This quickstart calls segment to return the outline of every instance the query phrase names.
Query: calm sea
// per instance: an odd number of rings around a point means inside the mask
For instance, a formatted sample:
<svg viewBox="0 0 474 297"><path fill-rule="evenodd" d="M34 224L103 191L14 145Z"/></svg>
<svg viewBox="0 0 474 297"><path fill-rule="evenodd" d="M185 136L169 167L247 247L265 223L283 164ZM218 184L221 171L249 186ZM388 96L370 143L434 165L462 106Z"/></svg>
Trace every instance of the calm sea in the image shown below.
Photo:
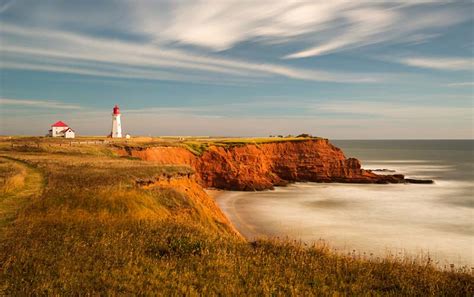
<svg viewBox="0 0 474 297"><path fill-rule="evenodd" d="M258 192L228 192L217 197L217 202L230 219L246 237L272 236L287 237L308 242L322 240L339 251L349 251L367 255L382 256L388 254L431 257L441 266L450 264L474 266L474 140L342 140L331 142L344 150L347 157L357 157L366 169L387 169L415 178L429 178L436 182L432 185L409 184L385 185L325 184L307 183L298 183L272 191Z"/></svg>

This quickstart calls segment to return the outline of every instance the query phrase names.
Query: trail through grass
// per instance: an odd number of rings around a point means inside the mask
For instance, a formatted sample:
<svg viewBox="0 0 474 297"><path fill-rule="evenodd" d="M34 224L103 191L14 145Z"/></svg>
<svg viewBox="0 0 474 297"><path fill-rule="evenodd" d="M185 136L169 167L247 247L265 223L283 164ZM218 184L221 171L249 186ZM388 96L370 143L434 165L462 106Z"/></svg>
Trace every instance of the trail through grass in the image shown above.
<svg viewBox="0 0 474 297"><path fill-rule="evenodd" d="M0 231L3 227L16 218L18 211L34 199L40 196L45 184L45 181L43 176L39 170L21 161L10 158L4 156L0 156L1 165L9 166L9 168L15 168L19 171L14 174L6 175L2 176L2 181L0 193ZM12 186L9 180L15 180Z"/></svg>

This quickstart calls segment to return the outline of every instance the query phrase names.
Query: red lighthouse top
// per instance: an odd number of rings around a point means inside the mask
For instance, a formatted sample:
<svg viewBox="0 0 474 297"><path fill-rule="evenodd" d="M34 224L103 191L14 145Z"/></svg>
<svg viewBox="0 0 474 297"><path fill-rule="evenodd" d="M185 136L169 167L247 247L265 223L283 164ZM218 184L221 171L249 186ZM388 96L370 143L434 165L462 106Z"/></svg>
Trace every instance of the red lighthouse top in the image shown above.
<svg viewBox="0 0 474 297"><path fill-rule="evenodd" d="M118 106L119 105L115 105L113 109L113 115L119 115L120 114L120 110Z"/></svg>

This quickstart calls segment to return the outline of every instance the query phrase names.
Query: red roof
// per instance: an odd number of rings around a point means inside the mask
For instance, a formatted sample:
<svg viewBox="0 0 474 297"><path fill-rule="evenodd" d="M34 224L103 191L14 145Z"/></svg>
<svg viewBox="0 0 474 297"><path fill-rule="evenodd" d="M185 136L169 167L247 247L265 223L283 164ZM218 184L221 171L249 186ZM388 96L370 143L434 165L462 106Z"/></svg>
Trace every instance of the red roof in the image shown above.
<svg viewBox="0 0 474 297"><path fill-rule="evenodd" d="M68 125L61 121L59 121L57 122L50 126L53 127L68 127Z"/></svg>

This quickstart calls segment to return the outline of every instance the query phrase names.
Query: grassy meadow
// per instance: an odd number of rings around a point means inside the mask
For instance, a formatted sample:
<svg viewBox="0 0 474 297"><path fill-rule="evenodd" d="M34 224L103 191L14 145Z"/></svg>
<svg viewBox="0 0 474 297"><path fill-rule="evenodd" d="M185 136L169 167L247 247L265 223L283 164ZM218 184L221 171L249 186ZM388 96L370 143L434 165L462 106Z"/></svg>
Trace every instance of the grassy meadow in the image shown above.
<svg viewBox="0 0 474 297"><path fill-rule="evenodd" d="M188 179L193 173L191 168L180 166L158 166L149 162L115 156L108 145L96 144L72 145L55 139L51 146L45 139L13 139L0 139L0 229L0 295L13 296L40 295L222 295L228 296L309 295L341 296L352 295L377 296L472 296L474 292L474 277L465 269L438 270L428 258L418 259L386 257L380 258L335 254L329 247L320 245L308 246L299 242L275 239L264 239L249 243L237 235L231 226L223 221L221 214L197 185ZM188 144L164 139L159 141L188 146L191 141L199 143L194 149L198 154L203 144L213 140L188 139ZM143 186L139 181L163 179L178 182ZM149 138L141 143L150 143Z"/></svg>
<svg viewBox="0 0 474 297"><path fill-rule="evenodd" d="M20 188L24 186L27 173L24 167L19 165L15 162L13 162L7 159L2 159L4 160L0 160L0 182L2 194L6 194L11 193Z"/></svg>

